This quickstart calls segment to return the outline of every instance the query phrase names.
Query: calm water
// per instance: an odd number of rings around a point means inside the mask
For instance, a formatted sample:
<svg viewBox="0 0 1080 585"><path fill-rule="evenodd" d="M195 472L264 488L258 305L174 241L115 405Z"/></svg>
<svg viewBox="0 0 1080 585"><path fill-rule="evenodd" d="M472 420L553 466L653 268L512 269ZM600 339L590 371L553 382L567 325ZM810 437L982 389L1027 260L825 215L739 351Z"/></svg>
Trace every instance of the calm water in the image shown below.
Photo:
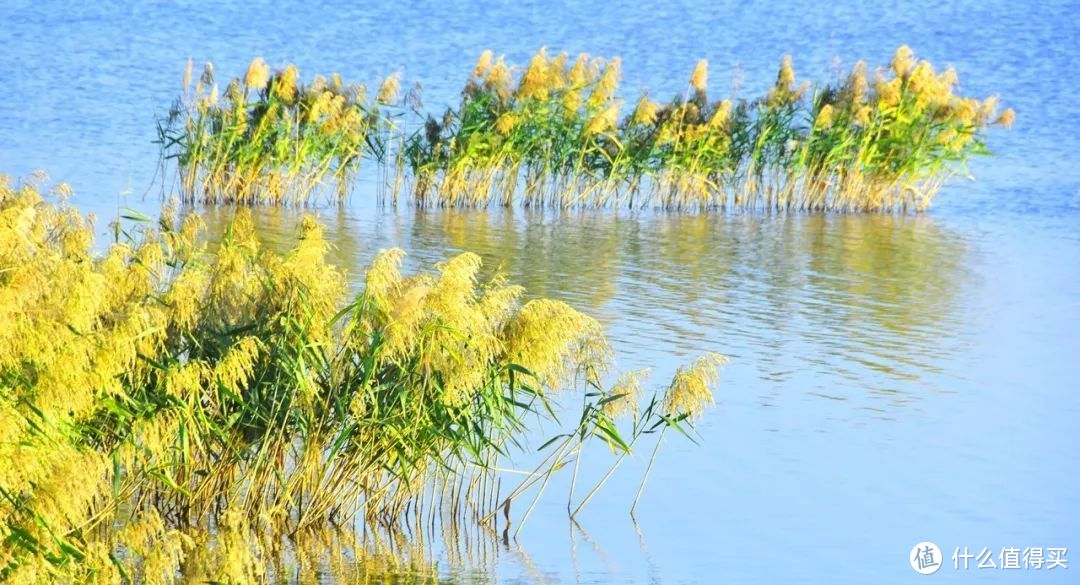
<svg viewBox="0 0 1080 585"><path fill-rule="evenodd" d="M483 3L449 1L373 7L216 3L211 11L195 4L151 2L130 6L64 6L61 2L6 2L1 14L0 171L19 176L39 168L77 188L76 204L106 220L121 206L156 210L154 120L178 90L185 59L214 60L223 75L241 73L252 56L298 64L304 73L340 71L347 79L371 81L397 70L423 85L428 110L450 102L479 52L489 47L521 63L538 47L624 56L625 89L647 84L655 97L681 91L696 59L710 59L713 87L728 87L734 63L745 92L754 93L771 81L783 52L795 54L797 73L820 80L835 58L883 63L904 42L936 63L956 65L965 92L1000 95L1020 116L1015 129L991 136L997 156L971 165L977 180L952 183L929 214L916 217L705 215L381 209L368 202L363 185L348 208L320 210L341 262L356 278L377 249L394 245L408 250L412 267L427 266L459 250L473 250L535 294L560 298L600 318L608 328L622 368L651 367L658 386L687 360L709 349L731 355L716 408L699 424L703 445L667 440L639 511L640 533L625 515L644 461L626 466L583 516L581 531L568 526L559 487L540 505L517 544L481 543L482 555L454 552L464 541L431 547L431 555L452 581L618 583L998 581L1008 583L1073 583L1080 566L1064 571L953 570L951 561L934 577L920 577L908 566L907 553L917 541L932 540L945 550L1080 546L1080 342L1080 100L1075 89L1080 18L1078 3L923 2L884 7L856 2L751 5L743 2L607 4ZM257 219L270 243L287 241L299 216L290 210L259 210ZM210 224L225 220L229 210L209 209Z"/></svg>

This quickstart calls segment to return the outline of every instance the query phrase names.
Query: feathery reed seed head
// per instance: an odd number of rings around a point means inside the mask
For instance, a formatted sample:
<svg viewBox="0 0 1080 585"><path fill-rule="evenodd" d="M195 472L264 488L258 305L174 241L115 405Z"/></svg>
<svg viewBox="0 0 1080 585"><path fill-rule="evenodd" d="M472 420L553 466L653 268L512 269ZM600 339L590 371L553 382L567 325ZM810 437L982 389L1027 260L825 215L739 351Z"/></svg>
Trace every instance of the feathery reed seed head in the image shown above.
<svg viewBox="0 0 1080 585"><path fill-rule="evenodd" d="M783 57L780 69L777 78L776 87L786 94L790 92L794 89L795 77L792 56L788 54Z"/></svg>
<svg viewBox="0 0 1080 585"><path fill-rule="evenodd" d="M654 124L657 118L660 105L653 101L645 93L639 100L632 115L632 123L644 126L650 126Z"/></svg>
<svg viewBox="0 0 1080 585"><path fill-rule="evenodd" d="M591 80L589 56L583 53L578 55L567 76L568 84L571 89L583 89Z"/></svg>
<svg viewBox="0 0 1080 585"><path fill-rule="evenodd" d="M951 92L958 79L958 75L956 71L953 67L949 67L939 76L939 82L944 89Z"/></svg>
<svg viewBox="0 0 1080 585"><path fill-rule="evenodd" d="M478 80L483 79L486 77L492 65L493 53L491 50L484 50L481 54L477 61L472 74L472 77Z"/></svg>
<svg viewBox="0 0 1080 585"><path fill-rule="evenodd" d="M510 361L520 365L533 373L546 388L553 390L563 387L576 372L587 370L603 372L610 366L611 350L603 338L599 323L562 302L544 299L527 302L510 320L506 327L506 340L505 352Z"/></svg>
<svg viewBox="0 0 1080 585"><path fill-rule="evenodd" d="M613 420L627 414L637 414L640 409L640 404L643 394L642 382L651 372L647 369L624 373L610 390L608 394L612 399L604 403L602 408L603 412L608 418Z"/></svg>
<svg viewBox="0 0 1080 585"><path fill-rule="evenodd" d="M244 84L249 88L259 90L264 89L269 81L270 71L269 65L264 61L262 57L257 57L250 64L244 78Z"/></svg>
<svg viewBox="0 0 1080 585"><path fill-rule="evenodd" d="M814 122L814 128L820 130L829 128L832 126L834 113L833 106L829 104L825 104L821 108Z"/></svg>
<svg viewBox="0 0 1080 585"><path fill-rule="evenodd" d="M600 112L588 120L584 129L585 136L592 136L604 133L614 129L617 123L620 109L622 105L621 101L616 101Z"/></svg>
<svg viewBox="0 0 1080 585"><path fill-rule="evenodd" d="M997 113L998 104L998 100L997 96L990 96L984 100L979 109L979 118L983 123L987 123L992 120L994 120Z"/></svg>
<svg viewBox="0 0 1080 585"><path fill-rule="evenodd" d="M1007 128L1011 128L1015 121L1016 116L1015 111L1011 108L1006 108L997 118L994 123L1003 126Z"/></svg>
<svg viewBox="0 0 1080 585"><path fill-rule="evenodd" d="M189 90L191 85L193 72L193 61L190 57L187 61L186 66L184 72L182 83L182 88L185 93Z"/></svg>
<svg viewBox="0 0 1080 585"><path fill-rule="evenodd" d="M711 353L697 359L691 366L680 368L674 377L665 395L663 403L664 412L669 416L686 416L692 420L700 417L706 407L715 403L710 387L719 382L719 369L726 364L727 358L719 354Z"/></svg>
<svg viewBox="0 0 1080 585"><path fill-rule="evenodd" d="M708 77L708 63L706 59L701 59L696 64L691 76L690 83L694 90L699 93L704 93L706 89Z"/></svg>
<svg viewBox="0 0 1080 585"><path fill-rule="evenodd" d="M516 128L521 119L520 115L513 112L505 112L496 119L495 126L497 132L503 136L509 136L512 131Z"/></svg>
<svg viewBox="0 0 1080 585"><path fill-rule="evenodd" d="M905 77L910 73L915 61L914 53L908 45L901 45L894 53L890 66L895 75L899 77Z"/></svg>
<svg viewBox="0 0 1080 585"><path fill-rule="evenodd" d="M275 96L290 104L296 101L297 93L298 71L296 67L292 65L288 65L285 69L280 72L275 78L272 89Z"/></svg>
<svg viewBox="0 0 1080 585"><path fill-rule="evenodd" d="M549 90L548 85L549 73L548 75L549 61L545 46L541 47L531 59L529 64L520 80L517 95L523 99L537 99L542 100L547 98Z"/></svg>
<svg viewBox="0 0 1080 585"><path fill-rule="evenodd" d="M378 90L376 100L379 104L386 105L390 105L397 101L400 88L400 72L395 72L384 79Z"/></svg>
<svg viewBox="0 0 1080 585"><path fill-rule="evenodd" d="M553 91L559 91L563 90L567 87L568 81L567 70L566 66L569 56L567 52L562 52L550 59L546 69L547 77L545 81L546 85Z"/></svg>
<svg viewBox="0 0 1080 585"><path fill-rule="evenodd" d="M854 123L860 126L865 126L870 124L870 117L873 110L871 106L867 105L858 106L858 107L855 111L853 118Z"/></svg>
<svg viewBox="0 0 1080 585"><path fill-rule="evenodd" d="M719 129L725 128L731 120L733 105L730 100L723 100L716 106L714 111L709 120L708 124L710 128Z"/></svg>
<svg viewBox="0 0 1080 585"><path fill-rule="evenodd" d="M848 86L852 104L858 105L864 103L869 89L867 70L867 66L865 61L860 60L854 66L848 80Z"/></svg>
<svg viewBox="0 0 1080 585"><path fill-rule="evenodd" d="M588 99L588 105L592 108L604 107L612 97L620 79L621 73L621 59L617 57L607 62Z"/></svg>
<svg viewBox="0 0 1080 585"><path fill-rule="evenodd" d="M496 92L500 99L504 99L508 98L510 94L511 74L509 68L504 61L504 57L500 56L490 68L485 79L485 87Z"/></svg>

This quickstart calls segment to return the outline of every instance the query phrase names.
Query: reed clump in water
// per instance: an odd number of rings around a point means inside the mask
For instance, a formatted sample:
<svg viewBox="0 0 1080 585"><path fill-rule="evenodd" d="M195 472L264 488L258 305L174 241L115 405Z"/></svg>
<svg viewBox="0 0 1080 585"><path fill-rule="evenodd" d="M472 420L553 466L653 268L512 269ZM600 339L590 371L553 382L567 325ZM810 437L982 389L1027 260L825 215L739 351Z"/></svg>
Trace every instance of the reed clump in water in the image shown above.
<svg viewBox="0 0 1080 585"><path fill-rule="evenodd" d="M245 77L232 80L220 102L210 65L192 92L188 73L183 97L159 126L164 157L177 159L182 191L188 199L272 203L306 203L325 179L334 178L342 198L362 158L374 159L396 202L401 185L409 181L417 205L472 207L515 204L557 207L636 207L888 212L925 209L947 179L962 171L971 155L986 154L985 137L989 125L1011 126L1016 114L1010 109L999 112L996 97L980 100L956 94L957 76L952 68L939 72L902 45L889 65L871 73L861 60L847 74L820 85L797 82L791 57L784 57L774 83L762 97L709 99L707 62L699 60L682 95L662 104L643 93L628 106L619 92L621 60L538 52L519 73L490 51L483 52L466 84L459 105L404 132L396 75L386 79L373 102L359 86L344 87L339 77L302 86L292 65L272 74L261 58L252 63Z"/></svg>
<svg viewBox="0 0 1080 585"><path fill-rule="evenodd" d="M345 197L364 156L383 160L401 101L396 74L385 79L374 98L369 98L365 85L344 83L339 75L318 76L309 84L303 84L296 66L290 65L274 72L262 58L254 59L244 76L232 79L220 90L212 64L207 63L199 79L193 82L190 60L183 80L183 93L158 126L163 158L176 160L181 196L189 201L241 203L302 204L323 193L332 193L338 200Z"/></svg>
<svg viewBox="0 0 1080 585"><path fill-rule="evenodd" d="M480 258L466 253L440 264L434 273L401 274L402 251L381 252L367 270L363 292L347 303L344 273L326 261L327 245L318 221L304 220L294 249L283 255L263 250L243 209L213 252L200 238L201 218L167 207L157 225L137 225L102 255L93 254L93 221L66 205L47 202L32 184L16 188L0 181L0 461L0 577L11 582L118 582L130 576L146 582L174 582L189 574L226 582L262 581L273 545L250 541L250 534L289 535L355 519L386 527L408 522L468 519L489 527L495 512L532 490L538 499L552 474L579 457L587 440L601 439L623 458L641 438L663 428L681 428L712 399L707 387L688 398L681 381L639 408L640 386L603 387L600 376L612 365L610 352L598 322L560 302L542 299L523 302L521 288L497 280L479 282ZM535 417L555 419L554 401L577 380L586 383L581 417L571 429L542 447L550 454L513 489L502 490L500 471L524 440ZM616 417L633 412L631 433L620 432Z"/></svg>
<svg viewBox="0 0 1080 585"><path fill-rule="evenodd" d="M956 74L951 68L940 73L905 46L896 51L890 67L880 69L871 77L861 61L844 77L818 86L797 82L790 57L785 57L772 87L761 98L710 100L707 89L708 64L701 60L693 70L686 93L662 105L643 93L627 113L617 94L620 61L537 53L514 84L505 62L485 52L463 91L462 103L409 139L405 157L416 178L418 202L442 205L484 206L493 203L557 206L655 206L667 208L727 208L859 211L921 210L927 207L945 180L962 169L970 156L985 153L984 136L990 124L1011 125L1015 116L1011 109L998 113L997 99L978 100L955 94Z"/></svg>
<svg viewBox="0 0 1080 585"><path fill-rule="evenodd" d="M516 83L502 56L495 60L490 51L483 53L463 92L462 104L439 119L429 118L424 129L407 142L404 157L417 182L415 192L419 201L447 205L479 206L494 202L510 205L516 200L519 186L525 184L520 201L525 205L570 204L572 196L591 203L601 203L605 186L614 186L620 179L620 167L612 164L619 148L616 130L623 104L616 96L622 61L593 58L583 54L572 60L564 53L552 57L542 48L532 59Z"/></svg>

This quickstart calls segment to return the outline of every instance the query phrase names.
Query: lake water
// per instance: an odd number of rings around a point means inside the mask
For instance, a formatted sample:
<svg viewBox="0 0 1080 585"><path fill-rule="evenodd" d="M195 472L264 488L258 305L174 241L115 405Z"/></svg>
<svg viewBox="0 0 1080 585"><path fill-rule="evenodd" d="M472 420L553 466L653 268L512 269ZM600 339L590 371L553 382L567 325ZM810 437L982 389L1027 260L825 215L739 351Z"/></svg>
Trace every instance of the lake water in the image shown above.
<svg viewBox="0 0 1080 585"><path fill-rule="evenodd" d="M801 78L823 79L838 56L845 66L860 58L884 64L902 42L936 64L956 66L965 93L998 95L1019 114L1015 128L990 135L995 156L971 164L975 181L958 180L946 187L930 213L908 217L594 212L462 211L379 208L361 184L348 207L319 209L340 264L356 277L377 249L398 245L410 253L410 267L427 267L456 251L472 250L535 295L560 298L599 318L608 329L621 369L652 368L652 384L663 385L679 365L708 350L729 355L716 407L698 424L702 445L667 438L638 513L636 528L626 513L647 455L624 467L582 517L580 531L568 523L558 485L540 505L519 538L462 561L453 541L429 552L449 581L580 583L826 582L869 583L932 579L949 582L1066 583L1078 570L953 569L951 559L934 577L919 577L907 563L913 544L933 540L949 557L957 547L998 552L1005 548L1080 546L1080 163L1080 98L1074 82L1080 59L1080 3L1049 1L1030 6L1001 2L916 2L886 6L843 1L760 5L744 2L654 3L424 2L369 7L242 2L69 6L59 2L7 1L1 15L0 172L22 177L39 168L76 188L75 204L98 215L103 238L119 206L156 211L154 117L176 96L185 59L214 60L221 77L240 73L259 54L273 64L296 63L305 75L340 71L346 79L373 82L394 71L422 84L428 110L453 102L477 55L488 47L521 64L537 47L624 57L624 89L647 85L655 98L681 91L697 58L711 61L713 88L727 88L735 64L747 95L770 83L783 53L792 53ZM255 212L265 238L285 243L300 215L296 210L265 209ZM225 220L229 210L207 209L211 225Z"/></svg>

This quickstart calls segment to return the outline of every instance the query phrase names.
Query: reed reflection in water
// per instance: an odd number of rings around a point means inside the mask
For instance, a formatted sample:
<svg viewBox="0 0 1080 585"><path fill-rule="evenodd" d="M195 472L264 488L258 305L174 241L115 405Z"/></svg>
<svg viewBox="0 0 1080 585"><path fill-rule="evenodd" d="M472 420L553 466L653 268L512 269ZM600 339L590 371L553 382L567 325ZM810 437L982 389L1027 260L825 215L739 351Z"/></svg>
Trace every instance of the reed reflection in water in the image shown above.
<svg viewBox="0 0 1080 585"><path fill-rule="evenodd" d="M351 286L360 286L362 268L380 248L399 246L407 250L409 268L428 266L462 250L480 254L487 274L499 271L527 288L527 295L562 299L598 318L608 331L623 369L652 367L657 380L669 376L684 358L710 349L733 357L732 369L753 371L757 392L768 405L783 383L825 398L853 401L855 407L879 414L917 398L917 392L943 391L936 379L953 353L965 345L962 298L973 279L967 242L930 216L637 214L576 211L562 213L524 209L462 210L438 209L405 210L347 207L317 210L335 247L330 260L349 269ZM253 209L258 232L268 245L284 247L293 239L302 210ZM219 206L205 211L211 234L220 233L233 211Z"/></svg>

